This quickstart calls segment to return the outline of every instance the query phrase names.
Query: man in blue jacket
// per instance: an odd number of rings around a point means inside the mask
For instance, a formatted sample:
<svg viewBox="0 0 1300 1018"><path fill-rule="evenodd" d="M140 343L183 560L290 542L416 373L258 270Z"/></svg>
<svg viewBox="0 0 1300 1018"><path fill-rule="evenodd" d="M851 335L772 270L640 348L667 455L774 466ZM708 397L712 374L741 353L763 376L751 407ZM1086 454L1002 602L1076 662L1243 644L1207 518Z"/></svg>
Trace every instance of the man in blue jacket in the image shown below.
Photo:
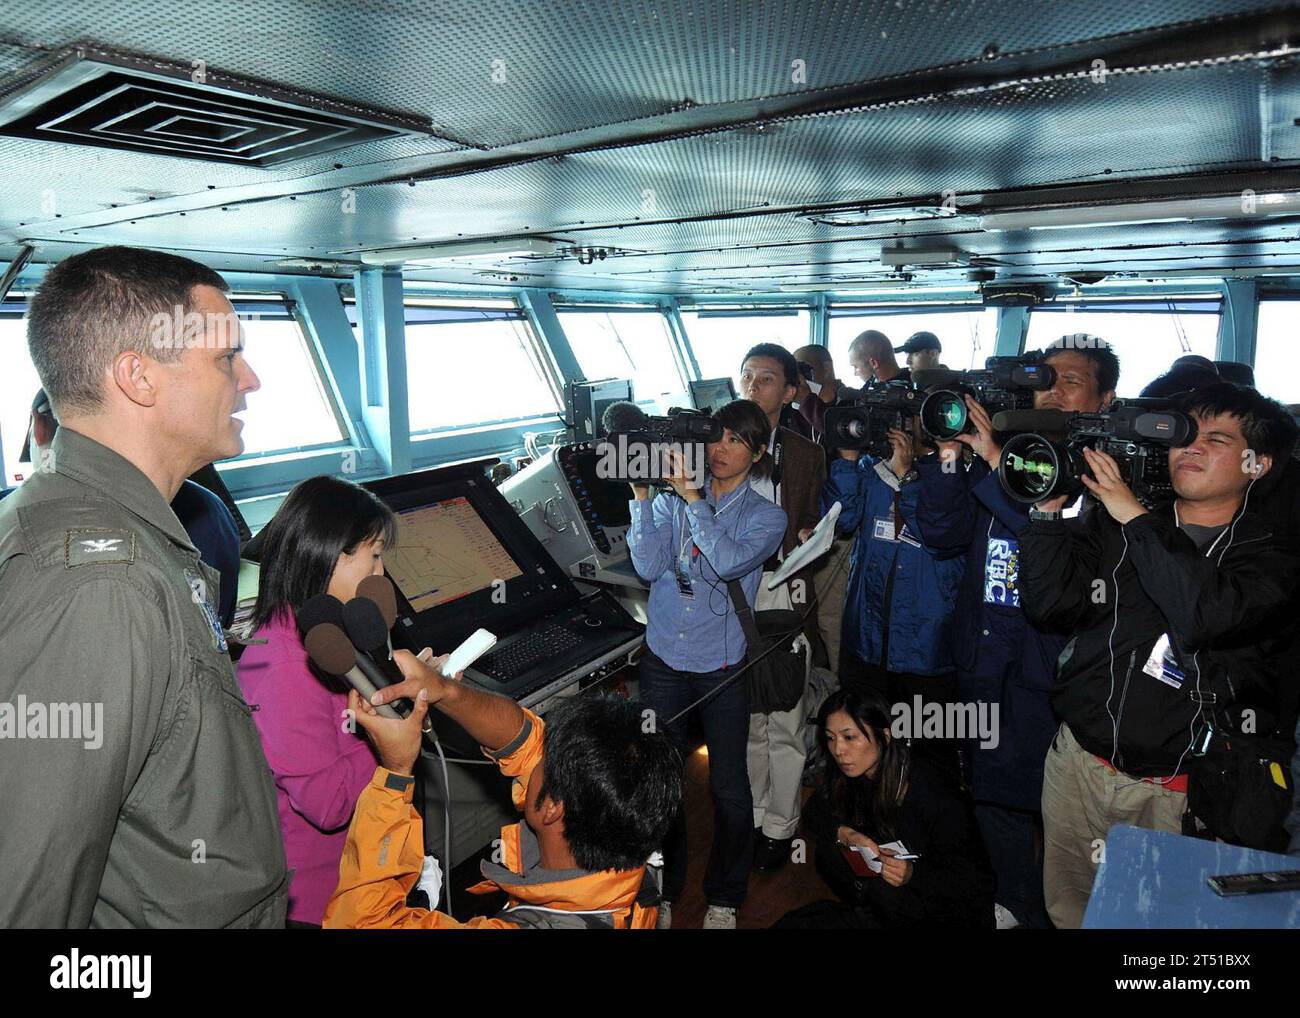
<svg viewBox="0 0 1300 1018"><path fill-rule="evenodd" d="M915 516L918 488L913 435L893 428L888 432L894 455L887 461L861 455L857 450L839 450L823 492L823 510L839 500L842 508L836 527L841 534L855 534L843 615L839 676L843 688L872 688L892 703L914 708L914 697L920 695L923 705L951 703L956 700L956 683L949 632L964 561L958 550L938 552L922 547ZM957 746L948 740L919 740L914 746L957 779ZM932 457L923 470L939 470L938 460Z"/></svg>
<svg viewBox="0 0 1300 1018"><path fill-rule="evenodd" d="M967 742L967 775L976 803L976 817L997 875L998 926L1049 927L1044 903L1041 864L1037 847L1044 760L1057 726L1048 694L1066 636L1033 628L1021 611L1018 583L1019 535L1028 522L1030 506L1013 501L1003 490L996 471L1001 450L984 407L966 397L975 432L958 438L976 454L968 470L961 467L959 442L940 443L939 468L921 470L916 515L920 536L927 547L940 551L965 550L966 572L959 596L953 644L962 701L998 704L998 737L991 746ZM1058 372L1054 387L1035 394L1035 409L1098 412L1114 398L1119 372L1118 359L1102 339L1074 334L1049 346L1044 359Z"/></svg>

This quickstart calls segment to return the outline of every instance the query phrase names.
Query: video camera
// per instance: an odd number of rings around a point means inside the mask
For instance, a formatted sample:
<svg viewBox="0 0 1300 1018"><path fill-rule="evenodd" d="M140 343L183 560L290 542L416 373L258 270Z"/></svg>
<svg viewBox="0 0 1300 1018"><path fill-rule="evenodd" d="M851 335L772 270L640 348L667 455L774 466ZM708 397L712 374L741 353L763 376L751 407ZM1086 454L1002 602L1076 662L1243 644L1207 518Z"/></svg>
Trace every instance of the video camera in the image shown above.
<svg viewBox="0 0 1300 1018"><path fill-rule="evenodd" d="M604 410L602 423L607 435L597 446L598 455L597 474L601 479L643 484L661 482L668 474L667 452L675 449L681 453L688 473L702 484L706 461L705 444L722 440L726 428L708 412L674 407L664 416L648 415L634 403L619 400Z"/></svg>
<svg viewBox="0 0 1300 1018"><path fill-rule="evenodd" d="M1052 410L999 413L992 421L996 430L1021 432L1003 443L999 464L999 481L1011 498L1023 503L1038 503L1064 494L1072 498L1084 490L1080 477L1092 475L1081 452L1085 447L1106 453L1116 460L1125 483L1146 508L1173 499L1174 492L1168 465L1169 448L1188 446L1197 436L1196 420L1172 409L1171 401L1158 399L1116 400L1105 413L1074 413Z"/></svg>
<svg viewBox="0 0 1300 1018"><path fill-rule="evenodd" d="M908 431L912 420L920 411L924 395L908 381L895 380L866 386L852 404L832 406L826 410L825 431L829 444L836 449L856 449L878 459L888 459L894 454L887 432L894 428Z"/></svg>
<svg viewBox="0 0 1300 1018"><path fill-rule="evenodd" d="M1056 379L1055 369L1033 357L995 357L987 358L985 368L956 372L943 370L915 372L914 379L919 388L929 390L920 408L921 425L926 435L937 441L953 441L959 434L975 432L964 397L969 394L992 415L1004 411L1029 410L1033 408L1034 392L1052 389Z"/></svg>

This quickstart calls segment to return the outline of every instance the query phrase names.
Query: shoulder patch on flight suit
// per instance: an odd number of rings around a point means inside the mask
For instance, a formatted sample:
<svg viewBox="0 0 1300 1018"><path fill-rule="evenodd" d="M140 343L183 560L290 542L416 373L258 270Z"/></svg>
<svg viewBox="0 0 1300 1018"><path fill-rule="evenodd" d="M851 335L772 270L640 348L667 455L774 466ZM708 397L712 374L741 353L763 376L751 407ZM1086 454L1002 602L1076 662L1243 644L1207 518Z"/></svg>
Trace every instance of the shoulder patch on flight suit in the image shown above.
<svg viewBox="0 0 1300 1018"><path fill-rule="evenodd" d="M135 547L135 534L129 530L94 528L74 528L66 530L65 545L65 567L70 568L92 563L130 563L134 561Z"/></svg>

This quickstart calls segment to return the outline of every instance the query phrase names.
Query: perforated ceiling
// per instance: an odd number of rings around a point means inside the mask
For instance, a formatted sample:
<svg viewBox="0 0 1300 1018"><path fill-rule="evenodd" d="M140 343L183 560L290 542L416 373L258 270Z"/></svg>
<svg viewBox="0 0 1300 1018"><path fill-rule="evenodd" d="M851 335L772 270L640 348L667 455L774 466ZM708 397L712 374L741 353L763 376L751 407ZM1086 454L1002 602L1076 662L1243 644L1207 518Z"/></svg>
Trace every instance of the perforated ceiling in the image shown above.
<svg viewBox="0 0 1300 1018"><path fill-rule="evenodd" d="M218 3L187 0L31 5L0 1L0 96L75 43L133 53L257 89L259 81L312 102L344 103L422 124L442 136L376 141L266 169L0 138L0 255L29 239L61 252L74 245L125 241L187 251L225 268L266 267L288 256L356 260L360 250L477 237L543 235L610 252L589 266L567 255L416 271L418 277L474 282L485 267L518 274L521 282L547 286L668 290L753 289L885 278L881 245L943 233L963 254L952 265L913 270L917 282L961 280L974 259L1005 276L1050 274L1093 260L1115 272L1187 267L1241 271L1292 260L1297 225L1288 219L1005 233L981 232L976 214L984 205L1035 205L1037 188L1101 184L1126 198L1180 195L1206 174L1217 174L1215 193L1276 187L1300 159L1300 80L1284 46L1300 43L1297 6L1184 0L1157 5L1126 2L644 3ZM813 225L809 207L899 201L938 203L946 195L965 214L939 224L843 228Z"/></svg>

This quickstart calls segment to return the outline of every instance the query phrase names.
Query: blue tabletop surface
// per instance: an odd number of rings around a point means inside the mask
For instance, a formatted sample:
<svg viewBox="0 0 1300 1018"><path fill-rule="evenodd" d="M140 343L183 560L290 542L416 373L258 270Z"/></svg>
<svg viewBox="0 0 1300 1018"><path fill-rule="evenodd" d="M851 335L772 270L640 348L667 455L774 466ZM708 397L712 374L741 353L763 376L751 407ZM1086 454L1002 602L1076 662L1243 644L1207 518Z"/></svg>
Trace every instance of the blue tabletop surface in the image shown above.
<svg viewBox="0 0 1300 1018"><path fill-rule="evenodd" d="M1300 856L1281 855L1119 824L1110 830L1083 923L1084 928L1163 929L1244 928L1300 928L1300 890L1222 898L1205 883L1208 875L1300 869Z"/></svg>

